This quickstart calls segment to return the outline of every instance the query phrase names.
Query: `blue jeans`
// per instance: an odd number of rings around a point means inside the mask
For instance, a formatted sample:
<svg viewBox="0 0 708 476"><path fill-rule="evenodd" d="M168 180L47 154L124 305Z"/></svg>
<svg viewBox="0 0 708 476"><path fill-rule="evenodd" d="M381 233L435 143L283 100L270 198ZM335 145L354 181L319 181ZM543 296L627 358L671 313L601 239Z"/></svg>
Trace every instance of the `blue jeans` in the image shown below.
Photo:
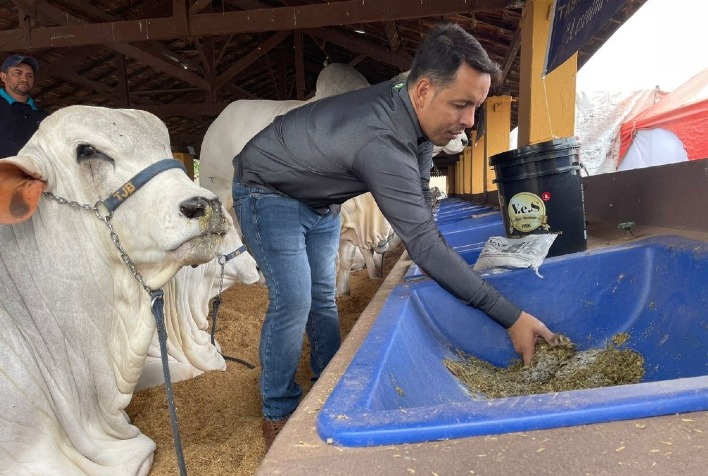
<svg viewBox="0 0 708 476"><path fill-rule="evenodd" d="M294 380L302 352L303 336L307 333L311 349L310 367L316 380L339 348L340 334L338 311L335 298L336 276L336 256L339 243L340 217L331 213L320 214L300 201L254 187L247 187L234 178L232 189L235 211L243 233L244 241L265 277L269 292L269 303L260 338L259 354L261 367L260 388L263 401L263 416L269 420L280 420L288 417L294 412L302 395L302 388Z"/></svg>

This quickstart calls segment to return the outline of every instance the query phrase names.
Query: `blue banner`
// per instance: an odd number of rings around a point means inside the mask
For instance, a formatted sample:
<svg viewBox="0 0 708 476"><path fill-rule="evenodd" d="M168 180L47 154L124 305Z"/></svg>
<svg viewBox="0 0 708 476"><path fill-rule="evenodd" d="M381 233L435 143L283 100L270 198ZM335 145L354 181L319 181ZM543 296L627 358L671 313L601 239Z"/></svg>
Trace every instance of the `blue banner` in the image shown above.
<svg viewBox="0 0 708 476"><path fill-rule="evenodd" d="M554 11L545 64L544 75L550 73L583 47L589 39L605 26L610 19L624 6L627 0L555 0Z"/></svg>

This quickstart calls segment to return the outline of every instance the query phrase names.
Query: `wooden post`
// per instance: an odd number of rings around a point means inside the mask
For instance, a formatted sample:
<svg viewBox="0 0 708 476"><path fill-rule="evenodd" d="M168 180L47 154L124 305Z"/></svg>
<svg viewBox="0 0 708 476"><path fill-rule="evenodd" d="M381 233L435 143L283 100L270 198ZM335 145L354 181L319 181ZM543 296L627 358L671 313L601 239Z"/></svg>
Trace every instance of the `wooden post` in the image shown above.
<svg viewBox="0 0 708 476"><path fill-rule="evenodd" d="M471 194L474 198L484 194L485 190L485 157L484 152L486 140L486 135L483 135L471 144L472 159L471 164L472 171Z"/></svg>
<svg viewBox="0 0 708 476"><path fill-rule="evenodd" d="M454 195L456 192L456 166L447 166L447 195L450 196Z"/></svg>
<svg viewBox="0 0 708 476"><path fill-rule="evenodd" d="M519 103L518 122L519 127L518 140L519 147L556 138L574 136L577 53L544 78L542 75L551 23L550 19L554 0L528 0L525 4L522 15L521 26L522 41L521 45Z"/></svg>
<svg viewBox="0 0 708 476"><path fill-rule="evenodd" d="M486 127L485 158L486 186L485 191L490 192L497 191L497 185L493 182L496 177L494 168L489 165L490 157L497 154L508 151L510 146L511 112L512 96L491 96L485 102L485 113Z"/></svg>

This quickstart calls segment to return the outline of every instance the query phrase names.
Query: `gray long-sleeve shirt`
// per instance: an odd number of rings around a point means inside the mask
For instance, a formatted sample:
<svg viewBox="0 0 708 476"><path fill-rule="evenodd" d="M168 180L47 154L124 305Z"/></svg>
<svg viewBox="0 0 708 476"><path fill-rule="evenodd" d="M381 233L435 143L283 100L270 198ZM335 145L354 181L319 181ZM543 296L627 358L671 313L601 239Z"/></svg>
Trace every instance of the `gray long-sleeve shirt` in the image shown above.
<svg viewBox="0 0 708 476"><path fill-rule="evenodd" d="M435 225L429 195L429 181L432 162L432 144L424 137L404 83L388 82L306 104L275 119L272 124L255 136L234 159L235 173L245 185L262 187L299 200L317 210L341 203L370 190L382 212L405 245L412 259L443 288L466 303L483 311L507 329L514 324L521 311L489 285L447 244Z"/></svg>

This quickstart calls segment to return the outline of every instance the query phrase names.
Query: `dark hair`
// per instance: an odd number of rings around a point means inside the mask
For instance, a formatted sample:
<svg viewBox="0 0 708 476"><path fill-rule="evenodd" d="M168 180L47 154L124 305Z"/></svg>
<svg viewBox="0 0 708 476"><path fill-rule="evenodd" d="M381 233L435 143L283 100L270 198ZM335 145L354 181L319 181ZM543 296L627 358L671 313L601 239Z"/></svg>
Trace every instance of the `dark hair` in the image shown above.
<svg viewBox="0 0 708 476"><path fill-rule="evenodd" d="M411 84L423 76L428 77L436 86L445 87L452 83L459 68L463 62L475 70L491 75L492 84L497 83L502 75L499 65L489 58L488 54L477 40L457 24L451 23L440 23L431 28L424 38L414 57L410 73L408 79Z"/></svg>

